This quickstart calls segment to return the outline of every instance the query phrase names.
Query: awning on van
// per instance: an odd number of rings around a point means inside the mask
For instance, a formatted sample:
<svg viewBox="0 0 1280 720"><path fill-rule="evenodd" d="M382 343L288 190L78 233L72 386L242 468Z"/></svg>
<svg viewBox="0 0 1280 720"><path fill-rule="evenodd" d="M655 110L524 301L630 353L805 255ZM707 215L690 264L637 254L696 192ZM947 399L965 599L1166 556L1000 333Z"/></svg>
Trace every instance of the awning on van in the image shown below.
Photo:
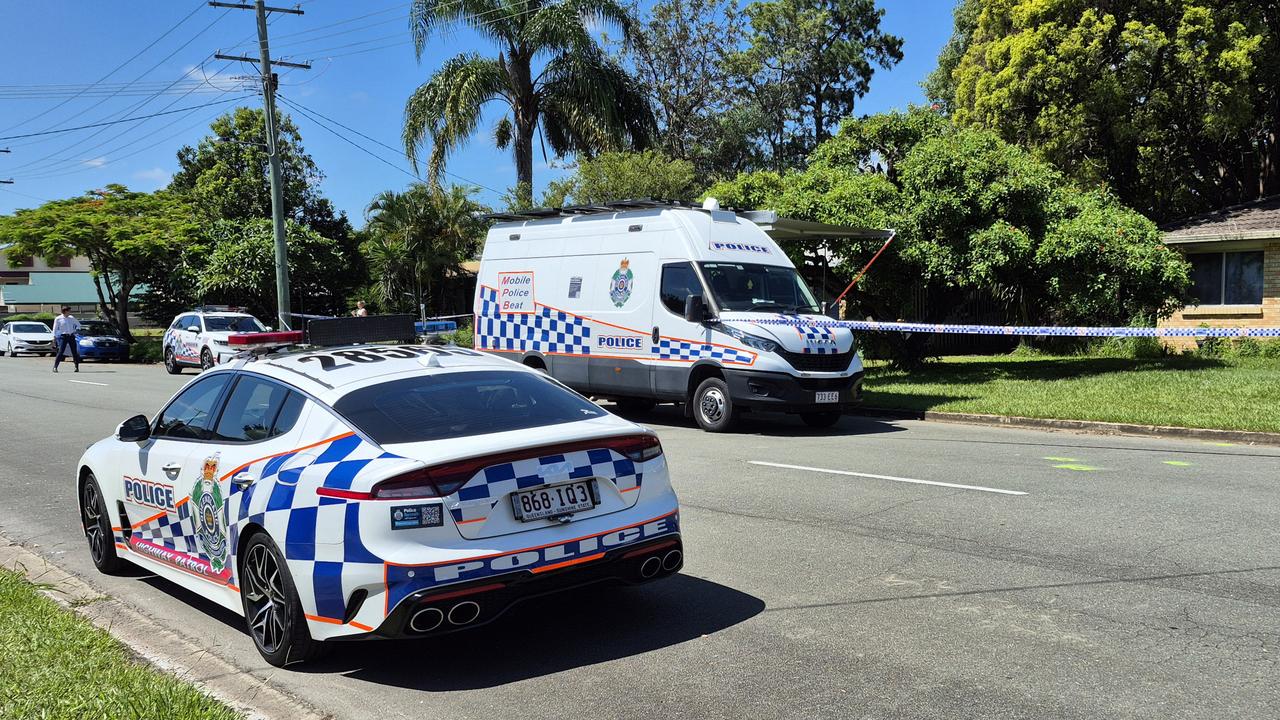
<svg viewBox="0 0 1280 720"><path fill-rule="evenodd" d="M739 213L741 216L754 222L774 240L810 238L849 238L886 240L893 234L893 230L885 230L829 224L781 217L774 211L756 210Z"/></svg>

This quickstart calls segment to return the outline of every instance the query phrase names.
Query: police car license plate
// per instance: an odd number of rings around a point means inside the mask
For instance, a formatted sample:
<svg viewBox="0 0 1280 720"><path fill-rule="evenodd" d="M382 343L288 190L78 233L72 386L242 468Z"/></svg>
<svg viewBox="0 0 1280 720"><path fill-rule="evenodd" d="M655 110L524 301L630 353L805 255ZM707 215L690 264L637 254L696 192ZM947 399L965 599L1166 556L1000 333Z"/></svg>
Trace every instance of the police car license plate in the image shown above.
<svg viewBox="0 0 1280 720"><path fill-rule="evenodd" d="M519 520L526 522L564 515L594 508L597 502L592 480L585 480L571 483L545 486L525 491L515 492L511 495L515 517Z"/></svg>
<svg viewBox="0 0 1280 720"><path fill-rule="evenodd" d="M839 394L838 391L823 391L821 392L817 392L815 401L818 403L831 403L838 402L839 398Z"/></svg>

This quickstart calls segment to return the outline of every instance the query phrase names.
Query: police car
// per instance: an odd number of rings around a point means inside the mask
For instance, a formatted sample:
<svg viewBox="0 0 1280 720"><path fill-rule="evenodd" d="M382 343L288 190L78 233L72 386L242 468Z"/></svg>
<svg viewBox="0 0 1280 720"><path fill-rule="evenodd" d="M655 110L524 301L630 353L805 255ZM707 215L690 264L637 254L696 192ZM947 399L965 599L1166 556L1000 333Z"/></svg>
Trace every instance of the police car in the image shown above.
<svg viewBox="0 0 1280 720"><path fill-rule="evenodd" d="M264 659L277 666L312 659L335 641L354 637L426 638L487 623L524 598L595 582L643 583L679 572L683 561L678 509L661 444L653 432L605 411L546 375L504 359L464 348L397 345L266 347L299 341L301 333L230 335L232 347L255 348L192 380L151 419L137 415L83 453L75 477L84 531L95 567L110 574L130 562L245 616L253 640Z"/></svg>
<svg viewBox="0 0 1280 720"><path fill-rule="evenodd" d="M205 307L176 316L164 335L162 341L165 369L171 374L180 374L183 367L196 367L206 371L234 354L238 351L229 345L228 338L233 334L265 332L269 329L253 316L229 307Z"/></svg>

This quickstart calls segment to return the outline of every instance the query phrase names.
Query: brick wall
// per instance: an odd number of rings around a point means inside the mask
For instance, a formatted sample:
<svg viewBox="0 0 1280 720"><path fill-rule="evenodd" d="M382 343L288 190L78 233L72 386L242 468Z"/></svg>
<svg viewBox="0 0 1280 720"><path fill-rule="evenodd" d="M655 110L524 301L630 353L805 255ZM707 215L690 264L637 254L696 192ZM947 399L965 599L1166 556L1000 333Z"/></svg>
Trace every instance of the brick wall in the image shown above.
<svg viewBox="0 0 1280 720"><path fill-rule="evenodd" d="M1160 327L1198 327L1205 325L1212 327L1280 327L1280 241L1272 241L1264 245L1263 296L1261 312L1254 311L1246 313L1214 312L1212 305L1175 312L1170 318L1159 323ZM1196 347L1195 338L1165 338L1165 344L1180 349Z"/></svg>

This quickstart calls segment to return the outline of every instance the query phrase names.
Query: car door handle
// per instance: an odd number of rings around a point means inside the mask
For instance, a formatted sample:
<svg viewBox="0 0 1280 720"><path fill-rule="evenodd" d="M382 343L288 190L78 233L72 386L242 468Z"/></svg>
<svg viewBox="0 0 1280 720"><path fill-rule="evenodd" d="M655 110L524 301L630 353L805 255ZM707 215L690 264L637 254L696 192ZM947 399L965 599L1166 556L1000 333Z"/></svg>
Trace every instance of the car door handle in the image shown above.
<svg viewBox="0 0 1280 720"><path fill-rule="evenodd" d="M166 465L162 468L166 473L173 474L180 472L182 464L174 462Z"/></svg>
<svg viewBox="0 0 1280 720"><path fill-rule="evenodd" d="M660 341L660 334L658 326L654 326L652 330L652 334L651 339L654 344L658 344Z"/></svg>
<svg viewBox="0 0 1280 720"><path fill-rule="evenodd" d="M251 484L255 481L255 478L251 472L247 471L242 471L232 476L231 481L233 484L239 487L245 487Z"/></svg>

